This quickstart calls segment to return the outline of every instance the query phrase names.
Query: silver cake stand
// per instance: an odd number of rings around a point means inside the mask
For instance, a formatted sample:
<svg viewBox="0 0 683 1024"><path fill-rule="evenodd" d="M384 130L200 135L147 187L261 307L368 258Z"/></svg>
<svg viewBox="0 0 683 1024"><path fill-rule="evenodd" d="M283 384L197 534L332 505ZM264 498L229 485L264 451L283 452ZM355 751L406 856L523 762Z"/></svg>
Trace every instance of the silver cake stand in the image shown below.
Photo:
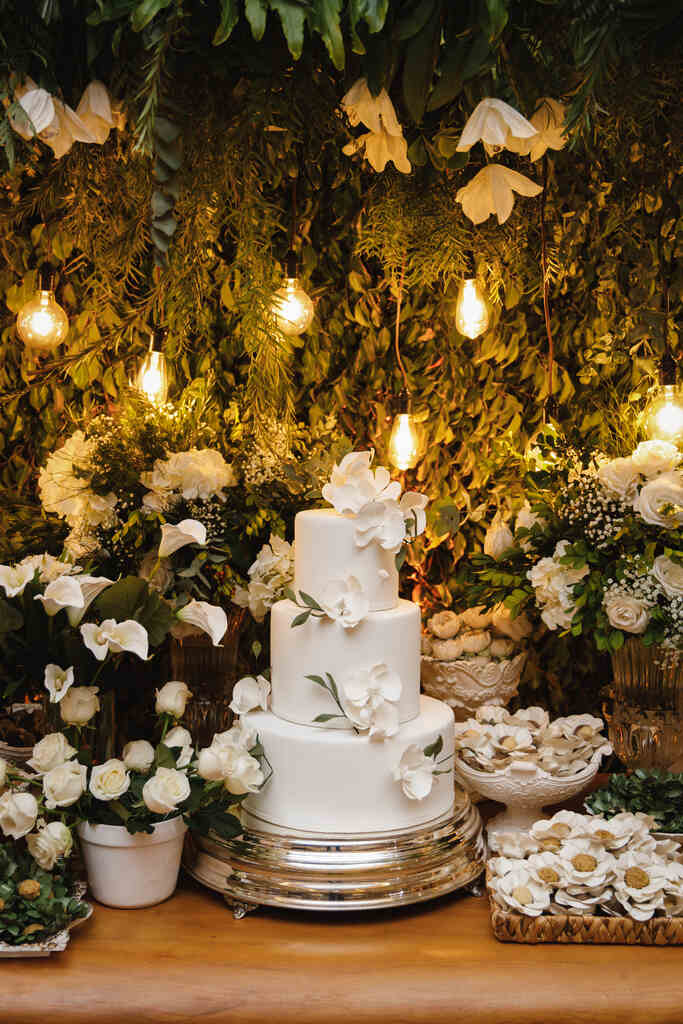
<svg viewBox="0 0 683 1024"><path fill-rule="evenodd" d="M238 919L261 905L320 911L350 911L393 907L425 901L465 887L473 888L484 869L486 852L480 815L466 794L458 790L452 812L413 830L356 835L325 835L285 830L259 829L253 816L241 836L229 841L200 837L187 842L183 864L190 875L202 884L222 894Z"/></svg>

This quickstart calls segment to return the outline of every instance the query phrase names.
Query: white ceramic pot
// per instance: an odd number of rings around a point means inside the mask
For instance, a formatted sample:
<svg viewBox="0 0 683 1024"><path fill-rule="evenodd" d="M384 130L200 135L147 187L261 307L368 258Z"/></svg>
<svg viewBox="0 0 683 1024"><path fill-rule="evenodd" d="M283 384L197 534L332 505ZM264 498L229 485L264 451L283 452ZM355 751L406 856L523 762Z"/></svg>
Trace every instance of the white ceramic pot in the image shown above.
<svg viewBox="0 0 683 1024"><path fill-rule="evenodd" d="M176 887L187 826L179 815L171 819L154 825L152 834L138 833L132 835L122 826L82 823L77 828L86 869L90 891L97 901L109 906L121 908L138 908L158 904L172 895Z"/></svg>

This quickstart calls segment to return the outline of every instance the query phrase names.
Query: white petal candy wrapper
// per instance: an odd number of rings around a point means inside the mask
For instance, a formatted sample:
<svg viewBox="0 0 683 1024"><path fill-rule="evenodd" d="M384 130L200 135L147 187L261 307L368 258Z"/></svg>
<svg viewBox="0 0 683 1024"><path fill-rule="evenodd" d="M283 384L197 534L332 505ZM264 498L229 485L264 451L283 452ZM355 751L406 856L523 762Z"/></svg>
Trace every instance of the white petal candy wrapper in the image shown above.
<svg viewBox="0 0 683 1024"><path fill-rule="evenodd" d="M537 129L513 107L501 100L494 98L484 98L476 107L466 123L457 146L457 152L466 152L479 141L483 142L489 154L507 145L508 139L526 139L537 135Z"/></svg>
<svg viewBox="0 0 683 1024"><path fill-rule="evenodd" d="M220 607L212 605L206 602L192 600L183 608L177 614L178 619L196 627L209 635L214 646L218 646L226 632L228 624L226 612Z"/></svg>
<svg viewBox="0 0 683 1024"><path fill-rule="evenodd" d="M537 196L542 190L542 186L516 171L498 164L489 164L477 173L471 181L457 192L456 201L460 203L466 216L475 224L483 223L492 213L496 215L500 225L506 221L513 209L515 192L528 197Z"/></svg>
<svg viewBox="0 0 683 1024"><path fill-rule="evenodd" d="M207 534L205 526L199 521L192 519L186 519L175 525L166 523L161 526L162 538L158 551L159 558L166 558L181 548L189 544L197 544L205 547Z"/></svg>

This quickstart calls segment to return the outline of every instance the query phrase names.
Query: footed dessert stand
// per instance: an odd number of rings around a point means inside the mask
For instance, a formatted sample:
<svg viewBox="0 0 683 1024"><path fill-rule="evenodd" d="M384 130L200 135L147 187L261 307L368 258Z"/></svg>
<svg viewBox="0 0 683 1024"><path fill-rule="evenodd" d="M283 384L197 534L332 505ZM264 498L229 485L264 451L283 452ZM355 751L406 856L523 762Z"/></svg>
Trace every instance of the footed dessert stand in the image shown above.
<svg viewBox="0 0 683 1024"><path fill-rule="evenodd" d="M260 905L319 911L346 911L380 909L420 902L473 885L484 871L486 854L481 818L466 794L456 790L456 803L449 814L412 830L333 836L285 830L262 830L252 815L241 837L228 841L196 837L186 845L184 865L189 874L202 884L222 894L238 920Z"/></svg>

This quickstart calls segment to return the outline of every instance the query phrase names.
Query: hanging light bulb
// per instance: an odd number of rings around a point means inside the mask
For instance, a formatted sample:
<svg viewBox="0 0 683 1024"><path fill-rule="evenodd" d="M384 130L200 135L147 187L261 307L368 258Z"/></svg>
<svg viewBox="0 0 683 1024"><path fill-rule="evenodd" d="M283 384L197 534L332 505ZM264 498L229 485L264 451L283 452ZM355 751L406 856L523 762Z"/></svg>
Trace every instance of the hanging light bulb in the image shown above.
<svg viewBox="0 0 683 1024"><path fill-rule="evenodd" d="M298 335L307 330L313 320L314 308L312 300L300 286L297 276L297 262L295 253L291 250L286 255L286 270L283 286L273 294L271 302L271 310L281 332L288 336Z"/></svg>
<svg viewBox="0 0 683 1024"><path fill-rule="evenodd" d="M48 264L44 264L39 271L38 289L32 299L21 308L17 317L17 333L26 346L32 349L45 352L53 350L63 342L68 332L69 326L68 318L64 310L56 301L54 293L54 273Z"/></svg>
<svg viewBox="0 0 683 1024"><path fill-rule="evenodd" d="M152 333L148 351L139 369L136 377L135 386L139 392L145 396L150 403L160 406L166 403L168 394L168 376L166 359L162 347L166 332L159 328L155 328Z"/></svg>
<svg viewBox="0 0 683 1024"><path fill-rule="evenodd" d="M652 395L643 413L643 424L648 438L676 442L683 436L683 395L676 383L676 364L670 352L666 351L662 358L659 369L659 385L653 389Z"/></svg>
<svg viewBox="0 0 683 1024"><path fill-rule="evenodd" d="M457 330L466 337L473 339L484 333L488 327L490 317L488 305L475 278L464 278L461 284L456 303L456 312L455 317Z"/></svg>
<svg viewBox="0 0 683 1024"><path fill-rule="evenodd" d="M394 467L401 471L413 468L417 465L423 448L423 431L411 412L409 396L405 390L401 394L402 409L394 418L388 444L388 454L389 460Z"/></svg>

